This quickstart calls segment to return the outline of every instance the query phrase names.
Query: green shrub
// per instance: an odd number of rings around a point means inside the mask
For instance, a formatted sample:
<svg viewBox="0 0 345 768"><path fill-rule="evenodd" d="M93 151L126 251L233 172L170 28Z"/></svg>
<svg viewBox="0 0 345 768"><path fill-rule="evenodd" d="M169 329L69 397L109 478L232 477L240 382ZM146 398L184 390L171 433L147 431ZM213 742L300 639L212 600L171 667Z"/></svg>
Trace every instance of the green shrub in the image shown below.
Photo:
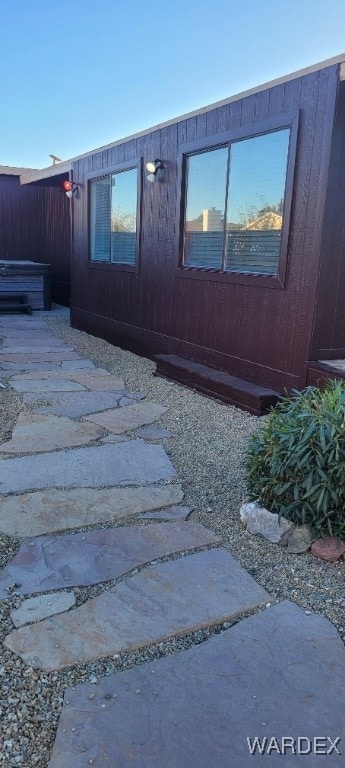
<svg viewBox="0 0 345 768"><path fill-rule="evenodd" d="M252 436L247 459L247 482L251 499L257 501L269 510L284 516L297 524L309 524L318 535L331 535L345 538L345 381L328 381L326 389L322 390L310 387L302 392L296 392L290 397L283 398L269 414L263 426Z"/></svg>

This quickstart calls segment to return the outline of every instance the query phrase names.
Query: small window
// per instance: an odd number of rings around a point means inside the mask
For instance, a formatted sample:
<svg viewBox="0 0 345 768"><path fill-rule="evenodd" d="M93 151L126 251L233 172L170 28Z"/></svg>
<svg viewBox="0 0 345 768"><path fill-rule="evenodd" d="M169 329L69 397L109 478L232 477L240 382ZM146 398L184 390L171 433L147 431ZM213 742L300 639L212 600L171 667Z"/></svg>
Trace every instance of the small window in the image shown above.
<svg viewBox="0 0 345 768"><path fill-rule="evenodd" d="M138 168L131 168L90 181L90 244L91 260L136 266L137 258L137 229L138 187Z"/></svg>
<svg viewBox="0 0 345 768"><path fill-rule="evenodd" d="M183 266L217 270L229 273L239 273L277 276L281 249L284 218L285 195L290 139L290 128L284 128L263 134L231 141L223 146L185 156L185 209L183 232Z"/></svg>

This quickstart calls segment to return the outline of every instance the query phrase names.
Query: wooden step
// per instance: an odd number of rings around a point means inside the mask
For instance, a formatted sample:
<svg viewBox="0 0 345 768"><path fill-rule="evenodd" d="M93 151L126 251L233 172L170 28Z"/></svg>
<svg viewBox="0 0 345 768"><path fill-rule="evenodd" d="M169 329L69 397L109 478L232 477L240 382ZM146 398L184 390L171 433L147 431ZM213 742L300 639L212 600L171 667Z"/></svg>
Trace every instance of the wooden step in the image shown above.
<svg viewBox="0 0 345 768"><path fill-rule="evenodd" d="M24 312L31 314L32 310L31 305L27 304L27 299L26 295L24 301L22 296L10 295L11 296L0 294L0 312L15 312L19 311Z"/></svg>
<svg viewBox="0 0 345 768"><path fill-rule="evenodd" d="M336 379L345 380L345 370L337 368L336 366L332 367L323 363L320 361L309 361L307 371L307 386L313 386L321 388L327 386L327 385L331 379Z"/></svg>
<svg viewBox="0 0 345 768"><path fill-rule="evenodd" d="M176 381L212 397L233 405L259 416L266 414L271 406L276 404L280 396L278 392L226 373L175 355L160 354L154 357L157 367L155 375Z"/></svg>

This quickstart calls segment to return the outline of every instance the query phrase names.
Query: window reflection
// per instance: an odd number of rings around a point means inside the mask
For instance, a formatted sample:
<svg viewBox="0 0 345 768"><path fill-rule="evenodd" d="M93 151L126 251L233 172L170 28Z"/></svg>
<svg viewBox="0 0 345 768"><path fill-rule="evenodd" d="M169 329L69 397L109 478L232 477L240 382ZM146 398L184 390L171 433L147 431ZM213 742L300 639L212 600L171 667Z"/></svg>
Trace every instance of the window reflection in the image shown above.
<svg viewBox="0 0 345 768"><path fill-rule="evenodd" d="M184 238L184 263L189 266L196 266L214 268L221 268L222 264L224 232L225 196L228 156L228 147L222 148L189 157L187 161L187 182L188 186Z"/></svg>
<svg viewBox="0 0 345 768"><path fill-rule="evenodd" d="M275 132L236 142L231 145L229 187L227 213L226 240L226 270L276 274L279 260L283 214L289 139L289 130L281 130Z"/></svg>
<svg viewBox="0 0 345 768"><path fill-rule="evenodd" d="M99 178L90 182L90 225L91 261L104 261L134 265L136 261L137 233L137 194L138 172L136 168Z"/></svg>
<svg viewBox="0 0 345 768"><path fill-rule="evenodd" d="M186 168L186 202L183 264L187 266L222 269L229 271L277 275L280 250L290 130L282 129L270 133L234 142L228 146L188 156Z"/></svg>
<svg viewBox="0 0 345 768"><path fill-rule="evenodd" d="M116 174L112 176L111 222L111 262L120 263L135 264L136 258L136 223L137 201L137 169L131 169L131 170Z"/></svg>

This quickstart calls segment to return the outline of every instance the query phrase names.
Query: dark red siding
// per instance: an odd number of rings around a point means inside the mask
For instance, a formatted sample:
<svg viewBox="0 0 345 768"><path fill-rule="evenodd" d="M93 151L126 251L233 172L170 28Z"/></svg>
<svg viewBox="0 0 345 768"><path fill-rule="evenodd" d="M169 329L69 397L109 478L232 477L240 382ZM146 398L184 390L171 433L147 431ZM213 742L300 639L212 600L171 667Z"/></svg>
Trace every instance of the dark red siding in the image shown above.
<svg viewBox="0 0 345 768"><path fill-rule="evenodd" d="M26 260L51 264L52 298L55 302L68 305L70 297L70 274L71 252L69 213L69 203L62 189L56 187L20 185L19 176L0 175L0 260Z"/></svg>
<svg viewBox="0 0 345 768"><path fill-rule="evenodd" d="M345 82L340 82L332 144L332 149L327 191L319 276L315 314L315 321L310 356L311 360L326 359L333 359L345 357Z"/></svg>
<svg viewBox="0 0 345 768"><path fill-rule="evenodd" d="M318 273L324 205L338 77L338 66L331 66L184 120L79 160L74 165L74 175L82 184L79 200L74 198L72 324L116 343L151 354L164 352L182 356L254 382L281 390L285 387L304 386L310 347ZM298 111L300 117L288 253L287 278L284 289L265 287L261 284L246 284L182 277L176 262L176 211L178 196L178 173L177 160L181 146L188 142L216 137L219 133ZM88 231L87 174L142 156L145 161L161 157L165 166L163 183L148 184L144 172L142 202L140 265L138 273L119 271L114 265L88 264Z"/></svg>

